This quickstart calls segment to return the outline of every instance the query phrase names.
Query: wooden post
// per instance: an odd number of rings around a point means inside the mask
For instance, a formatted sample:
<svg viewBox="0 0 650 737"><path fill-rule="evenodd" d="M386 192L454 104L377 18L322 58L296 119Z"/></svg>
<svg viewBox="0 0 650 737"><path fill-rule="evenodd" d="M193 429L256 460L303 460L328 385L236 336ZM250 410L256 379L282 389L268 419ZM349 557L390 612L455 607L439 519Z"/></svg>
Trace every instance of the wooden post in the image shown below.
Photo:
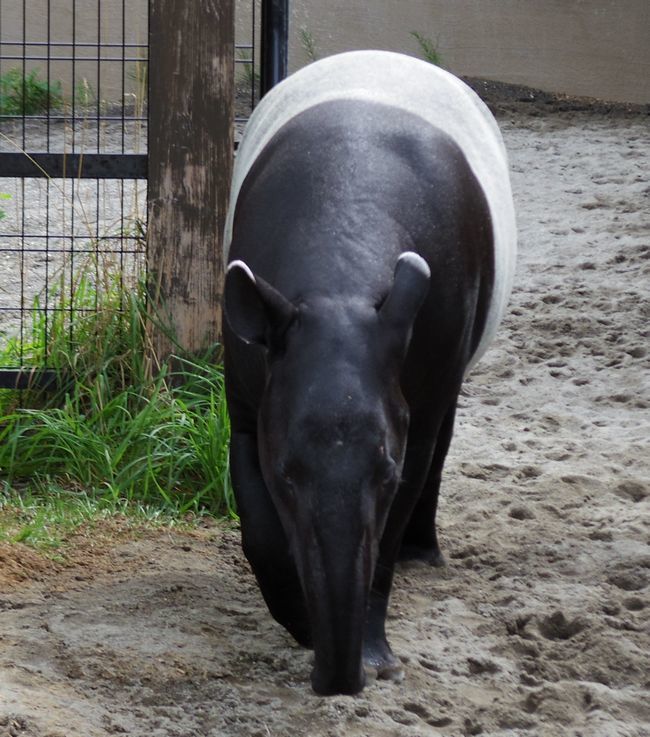
<svg viewBox="0 0 650 737"><path fill-rule="evenodd" d="M220 340L221 314L224 270L222 243L232 169L233 144L234 44L234 0L150 0L149 63L148 267L151 307L153 317L152 344L154 362L160 365L173 353L202 354ZM169 338L170 330L177 344Z"/></svg>

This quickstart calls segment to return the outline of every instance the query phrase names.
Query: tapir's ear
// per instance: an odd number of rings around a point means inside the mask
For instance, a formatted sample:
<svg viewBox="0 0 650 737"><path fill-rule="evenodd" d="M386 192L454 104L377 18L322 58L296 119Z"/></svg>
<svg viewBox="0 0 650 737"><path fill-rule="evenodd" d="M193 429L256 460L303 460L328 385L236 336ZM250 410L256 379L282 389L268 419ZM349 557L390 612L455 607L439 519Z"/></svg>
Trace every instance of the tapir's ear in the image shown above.
<svg viewBox="0 0 650 737"><path fill-rule="evenodd" d="M379 316L397 335L404 348L408 345L412 328L417 314L427 295L430 281L430 269L425 260L417 254L411 251L400 254L396 264L392 288L379 310Z"/></svg>
<svg viewBox="0 0 650 737"><path fill-rule="evenodd" d="M273 335L278 335L284 332L297 313L297 308L274 288L261 278L254 275L248 266L242 261L236 260L229 265L226 274L224 296L225 315L229 325L236 335L248 343L256 343L269 346Z"/></svg>

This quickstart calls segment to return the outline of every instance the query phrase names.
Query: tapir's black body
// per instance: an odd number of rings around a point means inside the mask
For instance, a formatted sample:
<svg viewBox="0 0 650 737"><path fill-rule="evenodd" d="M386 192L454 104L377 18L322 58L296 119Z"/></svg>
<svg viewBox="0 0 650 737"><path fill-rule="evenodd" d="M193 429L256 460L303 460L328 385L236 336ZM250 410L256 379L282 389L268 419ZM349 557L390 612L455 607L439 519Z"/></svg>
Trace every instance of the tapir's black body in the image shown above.
<svg viewBox="0 0 650 737"><path fill-rule="evenodd" d="M494 282L493 230L485 195L455 141L419 117L372 102L348 101L325 102L302 112L279 130L250 168L237 199L229 261L244 261L256 278L253 282L241 268L230 269L226 287L225 359L227 396L232 424L231 472L241 518L244 548L272 614L302 643L317 650L312 682L318 693L353 693L364 687L362 656L385 677L399 670L384 636L384 619L397 554L441 562L434 522L441 470L451 437L457 397L466 368L481 338ZM421 272L398 274L397 260L405 252L417 252L430 267L428 287ZM242 316L259 299L256 330Z"/></svg>

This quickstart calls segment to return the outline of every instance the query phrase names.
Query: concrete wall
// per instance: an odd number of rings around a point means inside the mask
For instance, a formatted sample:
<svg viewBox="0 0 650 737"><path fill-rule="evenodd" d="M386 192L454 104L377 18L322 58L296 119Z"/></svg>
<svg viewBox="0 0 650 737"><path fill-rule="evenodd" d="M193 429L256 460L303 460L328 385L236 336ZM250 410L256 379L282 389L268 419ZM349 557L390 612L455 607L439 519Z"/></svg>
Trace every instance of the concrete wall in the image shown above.
<svg viewBox="0 0 650 737"><path fill-rule="evenodd" d="M26 0L24 14L22 0L0 0L0 39L3 43L1 54L20 58L0 60L0 74L5 74L12 66L22 68L22 54L41 57L47 55L47 49L29 42L52 42L49 52L51 57L49 79L63 82L64 93L69 97L74 86L78 98L83 87L105 100L117 102L123 94L129 99L142 94L143 78L136 59L147 56L146 50L127 46L124 53L127 60L122 66L122 48L101 48L102 62L80 61L80 57L98 55L97 42L105 44L146 44L148 37L148 0L81 0L77 0L75 13L73 0ZM236 43L249 46L252 40L253 0L235 0L237 13L236 22ZM47 78L46 60L29 59L25 65L27 71L39 67L42 79ZM90 46L78 46L75 51L76 62L61 57L72 57L72 37L80 44L90 44ZM256 21L258 25L261 15L261 0L255 0ZM248 52L242 51L238 56L245 59ZM239 66L238 74L242 74L243 66ZM23 35L27 43L22 45ZM15 45L8 41L19 41Z"/></svg>
<svg viewBox="0 0 650 737"><path fill-rule="evenodd" d="M136 59L146 58L147 50L129 46L122 50L121 44L147 44L147 0L127 0L124 15L122 0L83 0L76 2L76 13L72 0L49 0L50 11L48 16L48 0L26 0L23 14L23 3L18 0L0 0L0 37L3 55L36 57L25 62L27 71L38 67L42 80L48 77L46 60L39 57L48 56L48 48L34 44L50 41L49 80L62 82L65 95L69 97L74 87L78 99L98 95L101 99L117 102L123 94L129 99L136 94L141 95L143 83L142 66ZM3 59L0 63L0 72L4 73L12 67L23 67L20 59ZM82 59L102 56L101 63ZM120 46L98 48L98 42ZM8 40L22 42L23 38L27 44L7 44ZM78 45L73 50L72 41L74 37ZM128 60L122 65L122 56ZM69 57L76 56L74 63Z"/></svg>
<svg viewBox="0 0 650 737"><path fill-rule="evenodd" d="M549 91L618 101L650 103L650 0L371 0L293 0L291 62L293 68L307 62L307 57L299 41L299 29L304 28L313 35L318 53L323 56L341 51L360 48L389 49L419 55L418 44L409 34L413 29L435 42L442 56L443 65L455 74L481 77L536 87Z"/></svg>
<svg viewBox="0 0 650 737"><path fill-rule="evenodd" d="M650 102L650 0L290 0L291 12L290 66L294 69L309 61L300 41L300 28L311 33L319 56L357 48L383 48L419 55L418 45L409 33L414 29L435 42L442 56L443 65L454 73L528 85L556 92L630 102ZM122 0L83 0L77 3L76 33L78 41L97 42L98 8L101 4L101 41L120 42L122 30ZM117 100L122 93L121 64L106 61L99 76L95 62L77 62L75 74L77 84L85 78L94 90L99 85L101 98ZM22 38L23 20L22 3L17 0L0 0L0 35L3 40ZM72 0L51 0L51 40L70 41L72 36ZM147 0L127 0L126 36L128 41L146 42ZM27 39L31 41L47 39L47 0L26 0ZM250 42L251 0L237 0L237 42ZM52 62L51 79L63 79L69 89L71 85L71 62ZM126 94L133 93L134 63L130 61L125 76ZM22 46L3 47L3 52L22 53ZM121 50L106 50L104 56L121 57ZM55 53L70 56L71 47L60 47ZM18 63L3 61L0 72ZM37 47L27 47L28 52L38 52ZM260 0L256 0L258 22ZM29 62L44 68L45 63Z"/></svg>

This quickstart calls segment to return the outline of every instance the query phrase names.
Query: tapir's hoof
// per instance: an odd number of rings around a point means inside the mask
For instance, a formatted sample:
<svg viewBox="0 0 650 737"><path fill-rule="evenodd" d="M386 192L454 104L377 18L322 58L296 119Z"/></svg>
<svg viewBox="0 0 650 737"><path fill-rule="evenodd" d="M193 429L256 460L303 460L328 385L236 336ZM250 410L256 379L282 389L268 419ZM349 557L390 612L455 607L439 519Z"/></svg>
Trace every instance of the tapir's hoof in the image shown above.
<svg viewBox="0 0 650 737"><path fill-rule="evenodd" d="M438 546L432 547L424 547L406 544L402 546L399 555L400 561L419 561L427 563L434 567L445 567L447 563L446 559Z"/></svg>
<svg viewBox="0 0 650 737"><path fill-rule="evenodd" d="M399 683L403 681L405 676L404 671L400 663L396 662L397 663L385 663L378 667L371 666L367 666L368 673L372 676L373 675L378 680L389 680L395 683Z"/></svg>
<svg viewBox="0 0 650 737"><path fill-rule="evenodd" d="M445 557L442 553L438 547L430 557L429 560L430 565L437 567L444 567L447 565L447 561Z"/></svg>
<svg viewBox="0 0 650 737"><path fill-rule="evenodd" d="M378 646L370 646L366 645L364 648L364 666L367 674L373 678L380 680L390 680L394 682L401 682L404 678L404 672L400 662L394 655L386 643Z"/></svg>
<svg viewBox="0 0 650 737"><path fill-rule="evenodd" d="M358 674L350 676L344 676L333 674L326 674L319 672L317 668L314 668L311 675L311 679L312 687L315 693L321 696L346 695L355 695L362 691L366 683L365 674L362 668Z"/></svg>

